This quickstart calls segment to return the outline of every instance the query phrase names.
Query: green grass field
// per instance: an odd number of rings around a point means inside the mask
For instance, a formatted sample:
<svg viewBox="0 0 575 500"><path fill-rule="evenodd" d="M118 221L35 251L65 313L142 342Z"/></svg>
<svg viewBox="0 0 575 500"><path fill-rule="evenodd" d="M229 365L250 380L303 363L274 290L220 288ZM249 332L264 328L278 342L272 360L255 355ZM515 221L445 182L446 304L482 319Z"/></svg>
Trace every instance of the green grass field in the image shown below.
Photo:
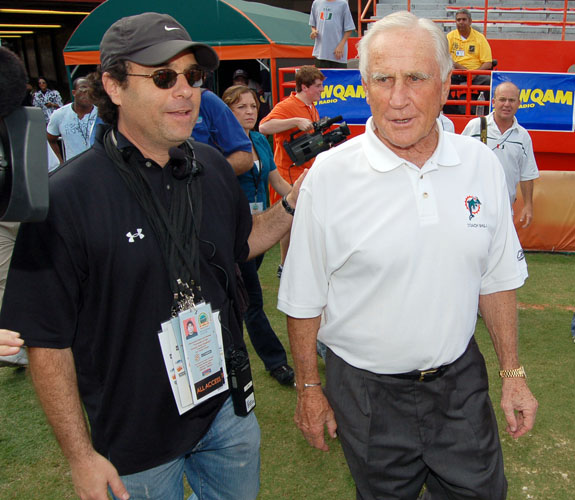
<svg viewBox="0 0 575 500"><path fill-rule="evenodd" d="M570 335L570 323L575 302L575 255L527 254L531 278L519 292L520 346L521 359L528 373L530 386L540 403L536 426L532 433L516 441L501 433L509 487L508 499L572 500L575 496L575 420L572 415L575 401L575 346ZM310 448L293 424L295 393L293 388L279 386L265 371L263 365L249 345L256 388L257 414L262 431L262 466L260 499L265 500L288 499L335 500L355 498L355 489L337 440L332 442L330 451L326 453ZM51 500L75 498L68 468L37 403L25 370L0 368L0 500L36 499ZM275 309L278 280L275 274L279 257L277 247L267 254L260 272L267 311L274 327L287 348L288 344L284 316ZM491 393L502 430L505 422L499 407L499 383L495 355L483 323L479 319L476 336L486 358L491 379Z"/></svg>

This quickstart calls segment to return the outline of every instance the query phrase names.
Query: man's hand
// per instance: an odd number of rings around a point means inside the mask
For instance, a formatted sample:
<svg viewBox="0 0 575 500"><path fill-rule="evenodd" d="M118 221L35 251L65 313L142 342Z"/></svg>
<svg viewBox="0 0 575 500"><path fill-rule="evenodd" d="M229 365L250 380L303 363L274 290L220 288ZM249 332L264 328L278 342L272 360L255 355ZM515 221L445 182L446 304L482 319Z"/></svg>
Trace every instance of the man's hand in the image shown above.
<svg viewBox="0 0 575 500"><path fill-rule="evenodd" d="M294 184L291 190L286 197L286 199L291 207L295 209L297 203L297 199L299 195L299 192L301 185L307 174L309 169L305 169L300 175Z"/></svg>
<svg viewBox="0 0 575 500"><path fill-rule="evenodd" d="M303 434L308 443L313 447L325 451L330 450L324 439L324 425L326 426L329 434L332 438L336 438L337 423L336 423L333 411L324 395L320 386L305 388L298 393L296 409L294 419L297 426Z"/></svg>
<svg viewBox="0 0 575 500"><path fill-rule="evenodd" d="M106 459L101 455L94 451L90 456L74 461L70 461L72 476L76 492L82 500L108 500L108 485L115 496L123 500L128 500L130 496L120 478L114 466Z"/></svg>
<svg viewBox="0 0 575 500"><path fill-rule="evenodd" d="M528 387L524 378L504 378L502 384L502 393L501 406L504 412L507 423L508 424L506 430L513 438L517 438L529 432L534 426L538 403Z"/></svg>
<svg viewBox="0 0 575 500"><path fill-rule="evenodd" d="M345 47L346 41L344 40L337 45L334 51L334 54L337 60L339 60L343 58L344 51Z"/></svg>
<svg viewBox="0 0 575 500"><path fill-rule="evenodd" d="M316 28L312 26L310 36L311 39L315 39L317 38L319 34Z"/></svg>
<svg viewBox="0 0 575 500"><path fill-rule="evenodd" d="M530 206L524 205L519 219L522 224L523 222L522 228L527 228L531 223L533 219L533 210L532 206Z"/></svg>
<svg viewBox="0 0 575 500"><path fill-rule="evenodd" d="M299 130L304 131L308 131L313 129L313 123L310 119L299 117L295 117L297 118L293 118L295 125Z"/></svg>
<svg viewBox="0 0 575 500"><path fill-rule="evenodd" d="M24 343L23 339L20 338L20 333L8 330L0 329L0 356L8 356L17 354Z"/></svg>

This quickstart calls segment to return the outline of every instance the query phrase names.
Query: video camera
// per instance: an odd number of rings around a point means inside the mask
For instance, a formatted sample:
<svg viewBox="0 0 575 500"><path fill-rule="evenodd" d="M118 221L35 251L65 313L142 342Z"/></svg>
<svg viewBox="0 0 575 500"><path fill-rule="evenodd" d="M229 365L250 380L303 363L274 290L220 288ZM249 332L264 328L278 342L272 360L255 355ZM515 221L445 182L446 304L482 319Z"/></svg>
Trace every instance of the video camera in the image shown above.
<svg viewBox="0 0 575 500"><path fill-rule="evenodd" d="M284 146L290 158L295 166L301 165L318 155L321 152L325 151L338 144L346 140L346 137L350 135L350 129L344 121L337 128L329 132L325 132L335 123L343 121L341 115L334 118L325 117L318 121L313 123L314 132L308 133L298 131L291 134L290 141L284 141ZM304 134L299 137L294 137L300 133Z"/></svg>
<svg viewBox="0 0 575 500"><path fill-rule="evenodd" d="M0 221L12 222L41 221L46 217L48 210L48 166L47 157L46 126L41 109L20 106L26 90L26 74L23 64L15 55L4 47L0 47L0 118Z"/></svg>

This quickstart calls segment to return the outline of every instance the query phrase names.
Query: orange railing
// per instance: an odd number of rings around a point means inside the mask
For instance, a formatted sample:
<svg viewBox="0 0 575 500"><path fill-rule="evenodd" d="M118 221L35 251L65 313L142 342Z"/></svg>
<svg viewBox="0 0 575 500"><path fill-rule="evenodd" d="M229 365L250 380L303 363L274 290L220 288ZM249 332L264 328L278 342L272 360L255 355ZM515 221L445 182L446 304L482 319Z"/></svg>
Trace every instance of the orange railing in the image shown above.
<svg viewBox="0 0 575 500"><path fill-rule="evenodd" d="M482 23L484 36L488 37L488 27L495 27L508 24L515 24L527 26L536 26L561 27L562 31L561 36L561 40L565 40L566 26L575 26L575 22L571 21L567 21L567 14L575 14L575 9L568 9L568 0L564 0L564 6L562 9L545 7L537 8L513 7L489 7L489 0L485 0L485 7L469 6L464 7L474 11L482 11L484 15ZM496 19L492 14L506 13L510 12L551 13L555 14L563 12L563 18L561 21L541 20L536 21L518 20L508 20ZM358 33L360 37L366 25L377 20L369 16L377 16L377 0L358 0ZM456 22L453 18L449 19L433 19L436 23L452 24ZM411 12L411 0L406 0L406 10ZM463 7L446 6L446 10L456 10ZM488 17L491 13L492 17Z"/></svg>
<svg viewBox="0 0 575 500"><path fill-rule="evenodd" d="M296 67L286 67L278 69L278 87L279 89L278 102L289 96L292 91L295 91L295 73L297 69ZM278 103L275 101L274 105Z"/></svg>
<svg viewBox="0 0 575 500"><path fill-rule="evenodd" d="M490 85L477 85L472 83L473 77L477 75L490 75L492 71L486 70L453 70L453 75L465 75L466 79L465 83L459 84L452 84L449 97L446 103L447 106L452 105L465 106L464 115L471 115L476 113L472 111L471 107L484 106L486 115L489 108L490 101L486 101L472 100L483 91L487 94L490 90Z"/></svg>

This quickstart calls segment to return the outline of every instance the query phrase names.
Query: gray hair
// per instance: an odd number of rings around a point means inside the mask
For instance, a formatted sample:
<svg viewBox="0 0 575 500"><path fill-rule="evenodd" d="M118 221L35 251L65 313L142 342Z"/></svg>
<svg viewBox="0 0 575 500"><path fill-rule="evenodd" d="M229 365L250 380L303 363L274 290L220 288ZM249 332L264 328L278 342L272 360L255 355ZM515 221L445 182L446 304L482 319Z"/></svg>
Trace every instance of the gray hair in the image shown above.
<svg viewBox="0 0 575 500"><path fill-rule="evenodd" d="M424 18L420 18L406 11L401 11L390 14L373 24L357 45L359 60L359 67L361 75L364 81L368 81L369 77L368 72L370 53L369 49L373 39L386 32L398 29L415 29L420 28L428 32L432 39L435 50L435 57L440 69L441 82L445 82L453 66L446 36L433 21ZM397 51L401 51L401 47L397 47Z"/></svg>
<svg viewBox="0 0 575 500"><path fill-rule="evenodd" d="M467 16L470 22L472 19L471 13L468 9L462 8L458 10L457 10L455 14L455 16L456 18L458 14L463 14Z"/></svg>

